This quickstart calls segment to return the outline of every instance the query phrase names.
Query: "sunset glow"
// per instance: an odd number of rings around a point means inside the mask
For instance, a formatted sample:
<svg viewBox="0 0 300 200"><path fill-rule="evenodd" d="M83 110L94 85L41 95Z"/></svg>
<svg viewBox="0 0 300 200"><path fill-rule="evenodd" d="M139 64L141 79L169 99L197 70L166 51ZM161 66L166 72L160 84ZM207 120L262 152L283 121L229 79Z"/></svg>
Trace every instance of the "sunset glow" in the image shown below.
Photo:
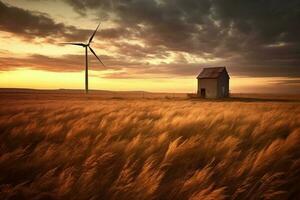
<svg viewBox="0 0 300 200"><path fill-rule="evenodd" d="M141 9L145 9L145 13L134 13L117 10L118 4L104 5L98 4L94 6L87 3L80 5L67 1L44 1L6 0L0 3L0 10L3 15L13 15L16 19L1 17L0 26L0 87L5 88L64 89L84 89L84 49L78 47L61 45L60 42L85 42L93 31L100 20L101 25L92 45L107 67L105 68L90 55L90 88L102 90L134 90L174 92L195 92L196 77L203 67L216 66L226 66L231 78L231 92L282 92L295 93L299 92L300 72L296 55L282 56L279 52L285 52L288 47L291 52L296 44L282 40L265 42L258 45L256 51L250 46L261 39L259 34L251 39L245 37L252 32L245 33L236 26L233 18L231 27L228 31L224 24L223 19L216 16L210 21L192 24L184 21L175 21L173 25L166 18L160 23L156 23L160 15L148 18L151 12L161 12L165 4L157 4L157 11L149 10L142 4L134 5ZM243 49L237 46L233 47L231 41L234 36L243 42ZM172 30L176 28L186 28L188 32L181 31L177 33ZM208 30L215 29L212 33L208 34ZM255 56L256 52L260 54L266 56ZM128 15L128 21L123 17ZM205 18L205 14L199 18ZM221 5L210 5L216 7ZM223 33L222 37L217 35Z"/></svg>

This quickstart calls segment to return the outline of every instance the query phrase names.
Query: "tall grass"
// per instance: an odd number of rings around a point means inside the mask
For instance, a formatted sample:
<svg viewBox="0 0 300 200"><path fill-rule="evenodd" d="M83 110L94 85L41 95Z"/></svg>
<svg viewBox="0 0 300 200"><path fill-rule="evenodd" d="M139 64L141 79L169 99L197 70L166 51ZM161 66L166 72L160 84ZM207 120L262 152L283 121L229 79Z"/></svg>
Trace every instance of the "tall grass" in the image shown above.
<svg viewBox="0 0 300 200"><path fill-rule="evenodd" d="M257 199L300 199L300 106L296 103L267 103L212 102L123 100L83 101L63 101L28 100L22 101L1 102L0 107L0 199L148 199Z"/></svg>

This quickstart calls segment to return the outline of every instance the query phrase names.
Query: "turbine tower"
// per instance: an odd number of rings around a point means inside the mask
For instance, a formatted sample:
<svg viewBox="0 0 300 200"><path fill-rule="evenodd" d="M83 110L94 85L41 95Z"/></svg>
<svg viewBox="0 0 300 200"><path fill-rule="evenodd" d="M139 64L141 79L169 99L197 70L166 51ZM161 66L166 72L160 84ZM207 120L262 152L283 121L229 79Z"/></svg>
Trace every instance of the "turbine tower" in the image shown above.
<svg viewBox="0 0 300 200"><path fill-rule="evenodd" d="M96 54L94 50L91 48L90 44L91 44L94 37L99 27L100 23L99 23L96 29L93 33L89 39L88 43L84 44L85 43L72 43L74 42L66 43L61 43L64 44L80 46L85 48L85 59L86 63L85 72L85 92L88 93L88 48L91 51L104 67L105 67L105 66L101 60Z"/></svg>

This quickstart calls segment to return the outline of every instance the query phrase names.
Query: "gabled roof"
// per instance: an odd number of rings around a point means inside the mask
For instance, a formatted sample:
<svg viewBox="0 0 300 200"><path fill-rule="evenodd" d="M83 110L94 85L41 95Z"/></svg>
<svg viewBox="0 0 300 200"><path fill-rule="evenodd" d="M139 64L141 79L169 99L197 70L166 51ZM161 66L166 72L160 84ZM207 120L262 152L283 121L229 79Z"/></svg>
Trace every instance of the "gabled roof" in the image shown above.
<svg viewBox="0 0 300 200"><path fill-rule="evenodd" d="M226 67L212 67L210 68L203 68L203 70L201 72L197 77L197 79L213 78L217 78L221 75L223 71L225 71L227 75Z"/></svg>

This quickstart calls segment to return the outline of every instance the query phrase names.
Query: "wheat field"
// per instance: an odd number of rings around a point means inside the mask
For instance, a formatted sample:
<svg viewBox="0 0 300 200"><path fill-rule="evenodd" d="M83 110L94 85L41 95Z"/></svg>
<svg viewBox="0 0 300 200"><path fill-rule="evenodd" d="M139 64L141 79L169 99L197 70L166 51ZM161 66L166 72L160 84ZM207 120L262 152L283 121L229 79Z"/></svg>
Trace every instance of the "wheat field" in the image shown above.
<svg viewBox="0 0 300 200"><path fill-rule="evenodd" d="M160 199L184 200L261 199L300 199L300 104L296 102L226 102L156 99L151 100L139 99L124 100L110 99L87 100L47 99L9 99L1 98L0 106L0 199L76 199L80 200L91 199L137 200Z"/></svg>

